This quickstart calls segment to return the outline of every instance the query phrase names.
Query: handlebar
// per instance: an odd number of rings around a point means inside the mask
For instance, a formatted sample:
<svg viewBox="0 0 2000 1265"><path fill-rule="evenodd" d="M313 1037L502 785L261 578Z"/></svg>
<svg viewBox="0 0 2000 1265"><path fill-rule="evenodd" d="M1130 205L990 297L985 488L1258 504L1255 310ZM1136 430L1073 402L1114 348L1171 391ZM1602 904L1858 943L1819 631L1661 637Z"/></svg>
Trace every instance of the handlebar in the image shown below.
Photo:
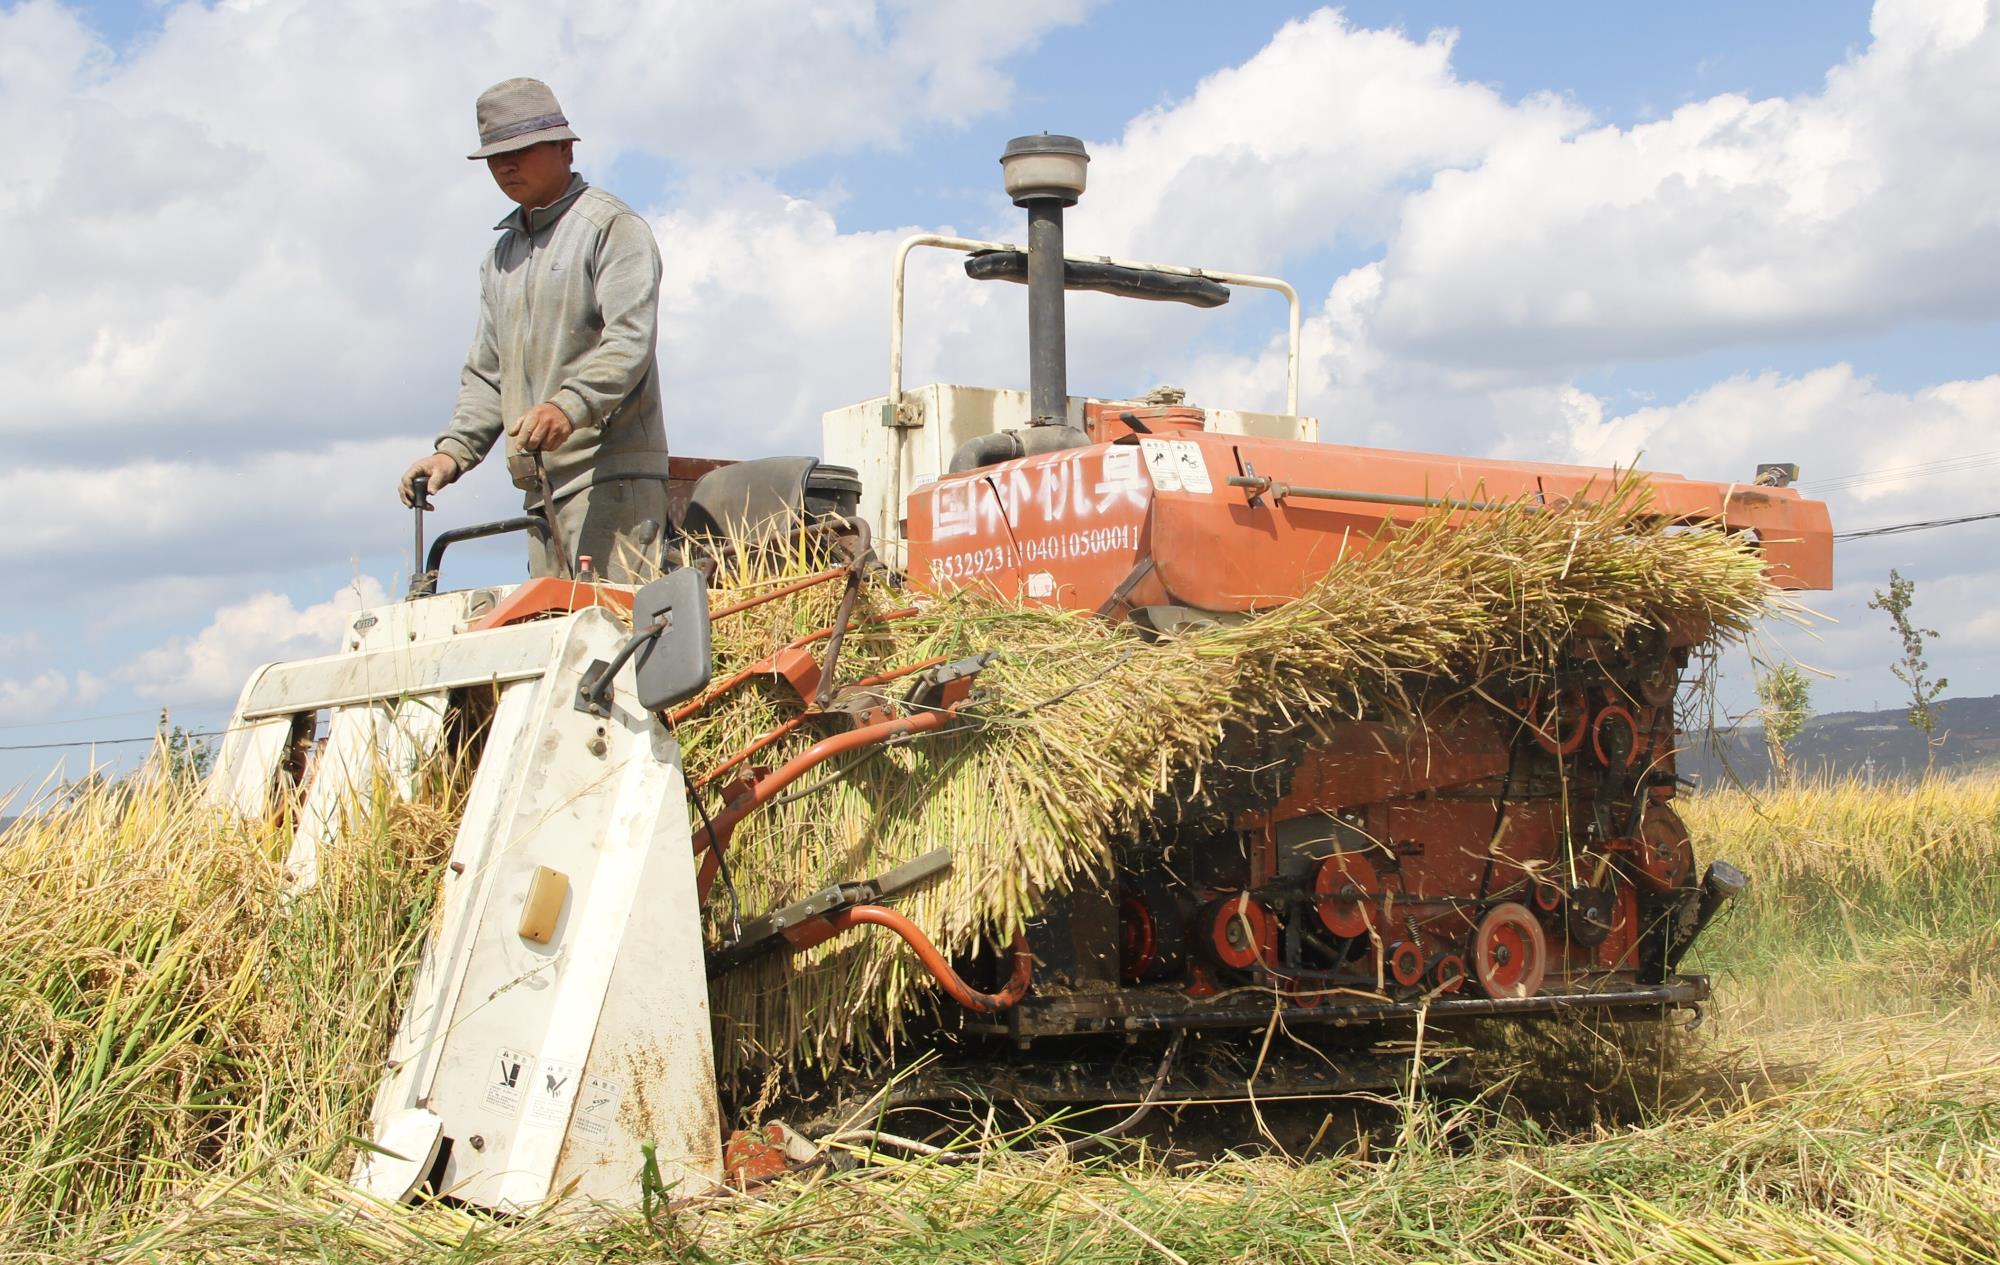
<svg viewBox="0 0 2000 1265"><path fill-rule="evenodd" d="M535 533L547 540L548 526L542 516L524 515L511 518L451 529L439 534L431 544L422 571L413 576L405 600L436 595L442 557L447 547L456 543L519 531ZM426 506L420 499L416 511L417 518L416 539L417 548L421 550L423 545L422 514ZM421 479L416 486L421 490Z"/></svg>

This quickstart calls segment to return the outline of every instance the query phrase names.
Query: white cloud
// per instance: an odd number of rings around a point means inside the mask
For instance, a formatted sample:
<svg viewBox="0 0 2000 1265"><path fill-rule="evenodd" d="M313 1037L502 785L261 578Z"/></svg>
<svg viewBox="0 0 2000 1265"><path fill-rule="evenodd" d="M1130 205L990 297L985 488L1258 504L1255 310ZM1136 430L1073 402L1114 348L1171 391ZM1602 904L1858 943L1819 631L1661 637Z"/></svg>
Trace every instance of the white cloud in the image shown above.
<svg viewBox="0 0 2000 1265"><path fill-rule="evenodd" d="M1645 468L1681 471L1697 477L1748 478L1758 461L1799 461L1805 493L1827 500L1837 531L1930 520L2000 509L1993 491L2000 468L2000 375L1901 392L1886 390L1844 362L1794 377L1768 373L1735 377L1676 402L1607 418L1605 400L1571 389L1569 413L1554 417L1529 448L1582 462L1630 464L1641 452ZM1802 661L1832 671L1849 705L1892 704L1898 687L1886 669L1901 651L1884 617L1866 605L1877 589L1886 589L1891 568L1918 582L1918 620L1942 631L1930 653L1938 674L1952 678L1955 693L1989 694L2000 665L2000 623L1994 604L1994 524L1982 523L1844 543L1836 549L1836 588L1805 598L1825 618L1809 630L1770 629L1773 640Z"/></svg>
<svg viewBox="0 0 2000 1265"><path fill-rule="evenodd" d="M105 694L108 684L101 675L79 670L73 677L57 669L47 668L26 677L0 677L0 725L20 727L58 716L68 708L93 704Z"/></svg>
<svg viewBox="0 0 2000 1265"><path fill-rule="evenodd" d="M1549 435L1580 462L1630 464L1642 453L1647 467L1723 472L1722 477L1748 477L1757 461L1799 461L1805 490L1828 496L1839 510L1856 516L1844 528L1948 516L1955 504L1970 513L1985 508L2000 460L1994 441L2000 434L2000 375L1941 384L1908 393L1885 390L1844 362L1793 378L1769 372L1727 379L1675 405L1647 407L1605 421L1601 401L1577 392L1582 404L1568 420L1568 436Z"/></svg>
<svg viewBox="0 0 2000 1265"><path fill-rule="evenodd" d="M78 704L88 706L103 697L112 687L111 682L102 675L86 670L80 670L75 673L73 683L73 697Z"/></svg>
<svg viewBox="0 0 2000 1265"><path fill-rule="evenodd" d="M107 581L130 575L207 575L306 567L361 555L397 554L409 539L409 520L396 501L395 481L420 441L412 438L334 445L304 452L256 451L217 460L137 461L100 468L81 464L0 467L0 530L16 547L8 565L16 574L61 574ZM482 504L496 518L513 492L504 479L481 479L454 507Z"/></svg>
<svg viewBox="0 0 2000 1265"><path fill-rule="evenodd" d="M1989 0L1879 0L1870 48L1829 71L1823 91L1794 98L1755 100L1728 94L1684 105L1664 120L1627 129L1514 128L1471 169L1444 172L1405 205L1386 254L1377 320L1382 340L1431 359L1508 366L1577 366L1616 357L1660 357L1757 338L1814 336L1835 330L1879 328L1914 315L1984 320L2000 315L2000 207L1990 194L2000 162L2000 23Z"/></svg>
<svg viewBox="0 0 2000 1265"><path fill-rule="evenodd" d="M1588 122L1584 112L1548 93L1512 104L1487 85L1462 81L1450 65L1457 34L1444 30L1418 41L1398 31L1359 29L1333 9L1285 25L1251 60L1207 76L1187 100L1147 112L1132 121L1116 142L1094 146L1089 191L1072 216L1085 250L1186 262L1239 272L1271 268L1339 242L1366 245L1387 237L1404 194L1429 184L1441 172L1477 165L1500 147L1526 136L1561 137Z"/></svg>
<svg viewBox="0 0 2000 1265"><path fill-rule="evenodd" d="M619 0L591 0L562 7L486 0L490 24L468 52L481 67L530 56L552 83L575 84L573 117L593 118L609 143L732 168L773 166L804 157L900 143L927 124L960 124L1008 105L1014 85L1000 63L1035 45L1047 31L1079 21L1094 0L1013 0L1001 21L980 0L823 0L804 6L789 0L741 0L727 5L684 0L635 5ZM428 23L441 42L461 38L461 19L455 7L428 5Z"/></svg>
<svg viewBox="0 0 2000 1265"><path fill-rule="evenodd" d="M1093 189L1073 217L1138 255L1185 255L1216 266L1277 267L1287 256L1382 241L1380 258L1353 267L1331 287L1303 327L1302 398L1330 439L1541 456L1582 401L1569 388L1577 371L1770 340L1809 340L1835 331L1882 329L1911 318L1988 321L2000 318L2000 206L1989 193L2000 179L2000 23L1989 0L1879 0L1871 45L1830 71L1820 92L1757 101L1729 94L1688 103L1664 120L1631 128L1596 126L1577 107L1542 96L1509 103L1452 70L1449 39L1353 29L1329 13L1286 27L1257 58L1207 79L1190 99L1139 119L1093 169ZM1187 376L1198 398L1275 405L1285 347L1274 338L1256 355L1206 353ZM1152 191L1124 205L1124 188Z"/></svg>
<svg viewBox="0 0 2000 1265"><path fill-rule="evenodd" d="M59 428L37 409L9 410L0 429L17 453L46 461L84 429L125 456L175 457L230 448L304 448L435 427L448 409L474 310L476 266L499 202L482 169L461 157L473 146L472 99L493 80L527 70L552 81L583 138L579 167L600 176L626 150L739 170L903 140L1004 106L1012 90L1002 62L1085 11L1088 0L1040 0L1010 6L1006 22L978 21L971 1L835 0L805 8L776 0L723 4L595 1L559 6L516 0L345 7L285 0L254 6L176 5L157 35L115 57L70 10L45 0L0 10L0 111L23 147L0 184L0 273L9 276L9 302L0 313L0 395L63 410Z"/></svg>
<svg viewBox="0 0 2000 1265"><path fill-rule="evenodd" d="M0 474L0 527L13 577L76 576L98 621L214 604L243 581L398 554L409 532L390 485L448 408L496 198L466 150L473 94L508 73L539 73L555 84L585 140L579 162L593 176L634 150L671 160L677 198L665 208L620 188L653 216L669 263L661 314L671 442L678 452L736 456L814 448L820 411L881 392L886 374L888 264L902 229L846 229L832 199L802 199L770 173L796 158L910 144L1004 107L1013 92L1006 60L1085 11L1084 0L1013 5L1003 23L969 0L734 4L426 0L387 6L178 4L157 36L115 55L53 0L0 8L0 114L16 124L17 158L0 177L0 394L29 404L0 418L13 460ZM1075 248L1249 270L1347 269L1309 303L1303 397L1329 439L1431 449L1604 458L1634 448L1694 475L1746 473L1754 460L1801 459L1809 478L1991 445L1993 379L1887 392L1844 363L1793 378L1751 374L1624 417L1574 379L1622 360L1880 325L1908 318L2000 317L2000 57L1991 2L1880 0L1870 46L1791 99L1708 98L1639 128L1600 127L1579 105L1551 94L1512 99L1457 72L1453 35L1361 30L1332 10L1284 26L1258 54L1092 144L1091 191L1070 218ZM1283 379L1283 342L1233 356L1212 335L1282 320L1270 299L1244 293L1223 316L1079 295L1072 304L1072 386L1109 394L1176 380L1213 404L1275 407ZM1025 377L1024 297L1016 287L974 286L935 256L914 264L908 379L1019 384ZM148 656L151 698L178 680L232 697L247 662L217 625ZM504 478L484 470L440 499L452 523L500 515L515 503ZM1855 511L1902 515L1910 489L1854 488ZM994 190L982 234L1019 236L1019 216ZM245 616L276 628L306 616L285 603ZM33 663L9 678L40 685Z"/></svg>
<svg viewBox="0 0 2000 1265"><path fill-rule="evenodd" d="M45 649L45 641L41 633L32 628L20 631L0 633L0 662L8 662L39 654Z"/></svg>
<svg viewBox="0 0 2000 1265"><path fill-rule="evenodd" d="M236 698L252 670L266 662L327 654L337 650L345 614L386 601L381 584L364 575L325 601L300 609L284 594L265 592L217 610L211 622L194 636L177 638L141 654L117 675L142 698L185 706L225 703Z"/></svg>
<svg viewBox="0 0 2000 1265"><path fill-rule="evenodd" d="M70 682L63 672L53 669L46 669L26 679L0 678L0 724L22 724L45 718L53 714L72 697Z"/></svg>
<svg viewBox="0 0 2000 1265"><path fill-rule="evenodd" d="M669 443L677 452L734 457L817 449L819 414L830 407L885 391L889 274L896 243L917 228L843 234L827 207L756 181L718 184L655 219L655 228L670 261L661 291L660 353L666 382Z"/></svg>

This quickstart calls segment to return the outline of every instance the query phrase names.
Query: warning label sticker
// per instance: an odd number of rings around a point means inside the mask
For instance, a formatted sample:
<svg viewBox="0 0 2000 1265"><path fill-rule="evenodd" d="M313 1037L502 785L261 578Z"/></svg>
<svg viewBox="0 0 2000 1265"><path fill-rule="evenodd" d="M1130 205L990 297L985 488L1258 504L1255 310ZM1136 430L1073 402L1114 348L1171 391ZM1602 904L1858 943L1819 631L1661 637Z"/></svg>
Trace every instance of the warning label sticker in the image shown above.
<svg viewBox="0 0 2000 1265"><path fill-rule="evenodd" d="M579 1088L580 1065L550 1059L543 1064L533 1082L525 1118L526 1125L561 1129L566 1125Z"/></svg>
<svg viewBox="0 0 2000 1265"><path fill-rule="evenodd" d="M616 1118L622 1095L621 1085L614 1079L596 1075L585 1077L572 1128L574 1133L601 1140L607 1137Z"/></svg>
<svg viewBox="0 0 2000 1265"><path fill-rule="evenodd" d="M1165 492L1183 491L1206 494L1214 490L1201 446L1192 441L1147 437L1141 439L1140 444L1147 472L1156 491Z"/></svg>
<svg viewBox="0 0 2000 1265"><path fill-rule="evenodd" d="M496 1050L493 1068L485 1088L484 1103L488 1107L509 1117L518 1110L534 1075L535 1057L529 1052L502 1047Z"/></svg>
<svg viewBox="0 0 2000 1265"><path fill-rule="evenodd" d="M1170 443L1176 459L1176 468L1180 484L1186 491L1206 494L1214 490L1200 446L1192 441L1181 440Z"/></svg>
<svg viewBox="0 0 2000 1265"><path fill-rule="evenodd" d="M1155 489L1164 492L1181 491L1180 462L1169 442L1161 438L1141 438L1140 444L1147 471Z"/></svg>

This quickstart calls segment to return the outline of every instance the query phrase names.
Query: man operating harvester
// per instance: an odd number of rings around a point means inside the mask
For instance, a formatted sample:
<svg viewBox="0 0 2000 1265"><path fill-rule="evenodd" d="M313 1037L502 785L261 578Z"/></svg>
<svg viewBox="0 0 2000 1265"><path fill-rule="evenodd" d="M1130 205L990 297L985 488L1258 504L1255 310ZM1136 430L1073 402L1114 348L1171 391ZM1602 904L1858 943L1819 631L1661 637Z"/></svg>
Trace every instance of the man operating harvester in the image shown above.
<svg viewBox="0 0 2000 1265"><path fill-rule="evenodd" d="M546 488L556 544L531 537L529 567L533 576L555 575L586 554L603 578L631 582L630 553L656 561L667 516L668 456L655 352L660 257L650 226L627 205L571 172L575 140L553 92L538 80L516 77L489 88L476 102L480 147L469 157L485 161L502 192L519 206L495 227L502 233L481 268L480 323L462 373L455 414L430 455L412 464L401 479L402 500L413 505L415 477L425 475L432 492L453 482L485 457L505 430L509 472L531 511L542 507Z"/></svg>

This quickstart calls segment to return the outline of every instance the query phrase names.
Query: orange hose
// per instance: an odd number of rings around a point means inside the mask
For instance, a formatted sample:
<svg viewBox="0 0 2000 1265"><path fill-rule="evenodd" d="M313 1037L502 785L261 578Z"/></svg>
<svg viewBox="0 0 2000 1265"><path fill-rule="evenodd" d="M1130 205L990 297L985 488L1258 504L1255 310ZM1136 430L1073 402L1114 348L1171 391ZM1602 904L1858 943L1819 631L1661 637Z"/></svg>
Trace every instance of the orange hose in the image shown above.
<svg viewBox="0 0 2000 1265"><path fill-rule="evenodd" d="M954 1001L975 1013L990 1014L1010 1008L1022 999L1031 983L1034 959L1024 936L1016 936L1011 947L1013 967L1008 983L995 995L972 989L954 969L930 939L906 916L888 907L877 905L860 905L828 915L826 919L834 935L860 925L873 925L885 928L902 938L918 956L920 962Z"/></svg>
<svg viewBox="0 0 2000 1265"><path fill-rule="evenodd" d="M717 814L710 828L695 834L694 851L704 859L698 876L698 889L705 902L718 867L717 852L726 846L735 826L750 813L814 767L835 756L903 736L936 730L956 716L946 712L928 712L875 724L823 739L757 782L754 787Z"/></svg>

